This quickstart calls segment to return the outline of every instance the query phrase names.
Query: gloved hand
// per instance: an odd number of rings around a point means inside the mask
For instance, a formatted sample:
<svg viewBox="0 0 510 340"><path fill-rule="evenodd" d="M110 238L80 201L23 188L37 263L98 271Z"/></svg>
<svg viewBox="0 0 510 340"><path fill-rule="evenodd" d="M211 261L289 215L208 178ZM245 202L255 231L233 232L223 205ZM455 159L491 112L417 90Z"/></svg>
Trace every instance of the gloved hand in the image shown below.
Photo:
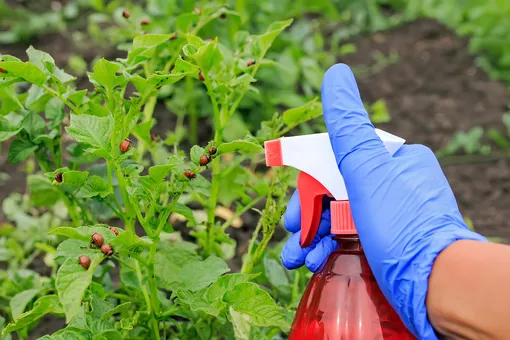
<svg viewBox="0 0 510 340"><path fill-rule="evenodd" d="M425 302L428 286L428 279L435 259L440 252L454 242L463 239L486 241L484 237L469 230L460 213L452 191L433 152L423 145L404 145L392 158L376 133L363 106L354 76L346 65L338 64L329 69L325 75L322 86L322 97L324 117L337 162L345 181L353 217L364 250L375 277L383 293L407 326L419 339L437 339L428 319ZM285 228L294 233L284 247L282 253L282 262L289 270L305 265L312 271L318 270L337 245L329 233L329 211L324 211L319 232L312 246L302 249L299 244L300 234L300 210L298 193L294 193L284 218Z"/></svg>

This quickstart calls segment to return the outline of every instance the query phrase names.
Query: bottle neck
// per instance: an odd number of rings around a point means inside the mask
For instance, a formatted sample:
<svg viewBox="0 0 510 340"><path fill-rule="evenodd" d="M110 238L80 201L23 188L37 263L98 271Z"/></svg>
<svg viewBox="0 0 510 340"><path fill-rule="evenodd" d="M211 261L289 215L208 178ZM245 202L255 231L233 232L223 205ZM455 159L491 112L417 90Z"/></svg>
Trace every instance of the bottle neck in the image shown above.
<svg viewBox="0 0 510 340"><path fill-rule="evenodd" d="M349 235L336 235L332 238L338 242L338 250L342 251L344 253L359 253L363 252L363 249L360 242L359 238L357 234L353 234Z"/></svg>

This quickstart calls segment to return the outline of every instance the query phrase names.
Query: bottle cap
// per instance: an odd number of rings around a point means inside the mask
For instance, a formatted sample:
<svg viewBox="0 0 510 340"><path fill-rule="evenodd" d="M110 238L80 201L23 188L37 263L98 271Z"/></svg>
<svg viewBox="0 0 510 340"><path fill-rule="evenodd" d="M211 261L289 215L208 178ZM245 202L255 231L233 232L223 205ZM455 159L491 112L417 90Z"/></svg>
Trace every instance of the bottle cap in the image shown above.
<svg viewBox="0 0 510 340"><path fill-rule="evenodd" d="M349 202L350 201L344 200L340 201L333 201L330 203L331 219L331 233L338 235L354 235L358 233L353 220Z"/></svg>

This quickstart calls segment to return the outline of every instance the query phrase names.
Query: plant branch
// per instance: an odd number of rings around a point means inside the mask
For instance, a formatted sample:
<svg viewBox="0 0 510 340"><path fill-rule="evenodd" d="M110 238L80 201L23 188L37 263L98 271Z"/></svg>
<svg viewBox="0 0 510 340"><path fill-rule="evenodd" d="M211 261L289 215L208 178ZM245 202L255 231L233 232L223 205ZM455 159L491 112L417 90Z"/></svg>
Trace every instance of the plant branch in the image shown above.
<svg viewBox="0 0 510 340"><path fill-rule="evenodd" d="M134 226L134 221L133 216L134 210L131 203L130 198L127 192L127 185L124 177L120 168L118 164L114 164L115 168L115 172L118 180L119 186L123 200L124 205L126 208L126 212L127 216L126 221L126 231L130 232L134 234L135 233Z"/></svg>
<svg viewBox="0 0 510 340"><path fill-rule="evenodd" d="M80 113L76 110L76 106L66 99L59 93L54 90L48 86L44 85L40 85L44 90L54 97L58 98L59 99L66 105L75 113Z"/></svg>
<svg viewBox="0 0 510 340"><path fill-rule="evenodd" d="M243 264L241 269L241 273L244 274L250 273L254 262L252 261L253 257L252 253L259 234L262 227L262 217L258 222L254 231L253 232L245 259L243 259Z"/></svg>
<svg viewBox="0 0 510 340"><path fill-rule="evenodd" d="M65 204L69 214L73 222L73 226L75 227L79 227L81 223L81 219L78 212L76 207L73 203L69 198L66 193L62 193L61 198L62 196L62 199Z"/></svg>
<svg viewBox="0 0 510 340"><path fill-rule="evenodd" d="M239 211L234 214L234 216L224 223L221 227L221 228L224 232L228 227L230 227L234 221L253 207L259 202L262 200L262 197L258 197L251 202L245 206Z"/></svg>

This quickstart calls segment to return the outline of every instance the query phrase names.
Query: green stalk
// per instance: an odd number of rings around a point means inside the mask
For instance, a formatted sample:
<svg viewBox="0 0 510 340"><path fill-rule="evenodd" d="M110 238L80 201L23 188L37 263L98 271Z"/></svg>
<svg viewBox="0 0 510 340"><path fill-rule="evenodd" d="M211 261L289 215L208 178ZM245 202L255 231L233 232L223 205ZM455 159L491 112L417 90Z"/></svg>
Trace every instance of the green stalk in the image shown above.
<svg viewBox="0 0 510 340"><path fill-rule="evenodd" d="M140 271L140 266L138 262L136 262L136 267L135 267L138 280L142 290L149 314L150 316L151 314L152 329L154 333L154 339L160 339L158 322L153 313L152 304L152 303L145 286L143 283L141 269Z"/></svg>
<svg viewBox="0 0 510 340"><path fill-rule="evenodd" d="M143 117L142 122L147 122L151 120L153 116L154 111L157 101L157 95L150 96L144 107L143 113ZM145 153L146 147L144 142L140 141L137 146L137 157L139 162L141 162L143 158Z"/></svg>
<svg viewBox="0 0 510 340"><path fill-rule="evenodd" d="M228 227L232 226L231 225L234 221L236 219L242 215L257 204L257 203L261 201L262 197L258 197L244 207L238 212L230 219L224 223L223 224L221 227L221 228L224 232Z"/></svg>
<svg viewBox="0 0 510 340"><path fill-rule="evenodd" d="M198 114L196 108L196 101L193 99L189 101L188 110L190 119L189 123L190 129L189 137L190 135L190 141L193 145L197 144L198 138L197 128L198 124ZM187 92L189 93L193 93L193 79L190 77L186 77L186 82Z"/></svg>
<svg viewBox="0 0 510 340"><path fill-rule="evenodd" d="M241 273L245 274L249 274L253 268L253 267L260 259L264 251L272 237L274 233L274 228L267 233L263 233L263 238L255 251L255 253L250 258L250 260L245 267L243 263L243 267Z"/></svg>
<svg viewBox="0 0 510 340"><path fill-rule="evenodd" d="M124 176L121 171L120 167L115 163L115 171L118 181L122 196L123 201L126 211L127 218L125 219L126 231L130 232L134 234L135 233L134 224L134 220L133 216L134 210L131 203L129 196L127 192L127 185Z"/></svg>
<svg viewBox="0 0 510 340"><path fill-rule="evenodd" d="M221 171L219 160L217 159L212 162L212 184L209 202L207 208L207 237L205 251L206 256L210 254L211 255L214 237L214 226L215 212L220 186L219 178ZM215 133L214 142L216 146L220 145L222 141L222 136L221 113L215 96L212 90L212 85L209 78L205 78L204 82L207 88L207 91L213 105Z"/></svg>
<svg viewBox="0 0 510 340"><path fill-rule="evenodd" d="M158 315L160 310L159 308L159 304L158 291L155 273L155 260L157 248L159 241L153 243L150 248L150 252L148 264L148 276L149 288L150 290L153 315Z"/></svg>
<svg viewBox="0 0 510 340"><path fill-rule="evenodd" d="M65 204L69 214L73 222L73 226L78 228L81 224L81 220L79 212L78 213L77 208L73 203L66 193L62 193L61 197Z"/></svg>
<svg viewBox="0 0 510 340"><path fill-rule="evenodd" d="M274 233L276 225L279 223L279 218L275 220L274 216L280 217L284 212L285 208L282 204L288 185L288 173L281 169L278 169L273 177L268 197L264 211L263 216L260 220L252 237L246 259L243 263L241 272L244 274L250 273L255 264L259 261L263 253ZM261 228L262 227L263 233L263 237L252 257L253 248ZM282 177L281 181L277 184L280 176ZM277 194L276 198L273 196Z"/></svg>
<svg viewBox="0 0 510 340"><path fill-rule="evenodd" d="M247 253L245 259L243 259L243 264L241 270L241 274L246 274L250 272L253 267L253 260L252 262L253 257L252 252L253 254L253 248L255 247L255 243L262 227L262 217L257 224L257 225L252 235Z"/></svg>

